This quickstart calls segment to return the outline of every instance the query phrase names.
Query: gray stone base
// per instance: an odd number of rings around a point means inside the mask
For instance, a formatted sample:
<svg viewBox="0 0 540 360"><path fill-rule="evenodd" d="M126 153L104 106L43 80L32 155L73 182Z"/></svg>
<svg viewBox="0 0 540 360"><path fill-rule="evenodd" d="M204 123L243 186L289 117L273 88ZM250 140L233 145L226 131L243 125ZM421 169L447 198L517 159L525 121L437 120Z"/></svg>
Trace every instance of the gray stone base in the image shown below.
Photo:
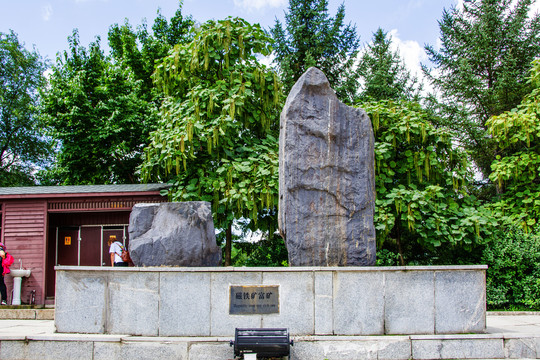
<svg viewBox="0 0 540 360"><path fill-rule="evenodd" d="M485 266L443 266L437 267L333 267L321 268L301 267L279 268L190 268L156 267L125 268L57 267L55 324L58 332L67 333L120 334L169 337L186 336L234 336L235 327L287 328L293 336L338 335L398 335L472 333L484 332L486 324L485 291ZM279 312L263 315L238 315L230 312L230 288L232 286L272 286L278 288L279 297L278 302Z"/></svg>
<svg viewBox="0 0 540 360"><path fill-rule="evenodd" d="M373 336L305 336L293 337L295 344L291 349L290 359L299 360L324 360L384 359L395 360L418 359L514 359L521 358L540 359L540 335L517 338L507 338L500 334L481 334L483 335ZM225 360L234 358L233 349L229 345L230 338L190 337L142 337L106 335L55 334L46 336L32 336L7 339L0 337L0 360L78 360L83 359L106 360L150 360Z"/></svg>

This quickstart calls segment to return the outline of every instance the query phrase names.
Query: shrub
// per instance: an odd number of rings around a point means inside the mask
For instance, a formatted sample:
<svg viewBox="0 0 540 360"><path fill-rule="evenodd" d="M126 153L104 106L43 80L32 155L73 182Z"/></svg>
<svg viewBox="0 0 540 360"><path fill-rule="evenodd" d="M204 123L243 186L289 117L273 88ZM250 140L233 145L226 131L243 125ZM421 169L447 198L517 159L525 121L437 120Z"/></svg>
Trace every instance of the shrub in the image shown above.
<svg viewBox="0 0 540 360"><path fill-rule="evenodd" d="M526 308L532 310L540 310L540 227L537 226L532 232L527 233L518 228L511 228L497 236L493 237L484 250L481 261L489 266L487 273L487 302L488 308L493 308L513 310Z"/></svg>
<svg viewBox="0 0 540 360"><path fill-rule="evenodd" d="M393 252L387 249L378 249L377 252L376 266L398 266L400 265L399 260L400 257L398 253Z"/></svg>

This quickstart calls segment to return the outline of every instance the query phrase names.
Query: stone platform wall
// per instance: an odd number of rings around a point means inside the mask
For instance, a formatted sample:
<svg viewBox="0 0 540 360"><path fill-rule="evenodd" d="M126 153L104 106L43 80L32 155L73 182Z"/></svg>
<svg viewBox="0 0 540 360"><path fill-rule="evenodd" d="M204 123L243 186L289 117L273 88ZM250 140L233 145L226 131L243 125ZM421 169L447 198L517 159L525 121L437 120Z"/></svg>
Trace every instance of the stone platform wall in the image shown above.
<svg viewBox="0 0 540 360"><path fill-rule="evenodd" d="M232 268L195 268L149 267L125 268L73 267L57 266L55 326L58 333L124 334L148 336L234 336L235 327L287 327L292 335L455 334L481 332L485 330L485 273L488 266L388 267L350 267ZM279 313L264 315L229 315L229 296L231 286L279 286Z"/></svg>

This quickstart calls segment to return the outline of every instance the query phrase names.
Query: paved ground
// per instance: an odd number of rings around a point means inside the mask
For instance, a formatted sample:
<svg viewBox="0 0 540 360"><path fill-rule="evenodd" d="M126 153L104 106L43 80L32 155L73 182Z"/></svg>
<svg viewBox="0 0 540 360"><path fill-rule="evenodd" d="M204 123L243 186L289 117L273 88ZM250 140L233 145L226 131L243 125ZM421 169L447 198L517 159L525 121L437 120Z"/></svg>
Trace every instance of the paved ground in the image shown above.
<svg viewBox="0 0 540 360"><path fill-rule="evenodd" d="M507 335L527 335L540 336L540 312L535 313L488 313L487 318L487 333L501 333Z"/></svg>
<svg viewBox="0 0 540 360"><path fill-rule="evenodd" d="M494 334L503 334L506 336L531 336L540 337L540 312L536 313L488 313L487 318L487 333ZM54 320L0 320L0 339L8 340L11 337L43 335L55 335ZM55 334L60 336L61 334Z"/></svg>

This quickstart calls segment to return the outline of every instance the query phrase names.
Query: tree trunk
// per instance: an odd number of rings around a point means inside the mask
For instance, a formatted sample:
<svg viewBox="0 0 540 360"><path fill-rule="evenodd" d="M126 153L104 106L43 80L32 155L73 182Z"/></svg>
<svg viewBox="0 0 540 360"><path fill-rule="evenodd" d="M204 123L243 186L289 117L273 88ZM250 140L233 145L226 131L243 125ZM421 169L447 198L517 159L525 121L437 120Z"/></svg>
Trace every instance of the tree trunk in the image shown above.
<svg viewBox="0 0 540 360"><path fill-rule="evenodd" d="M396 242L398 247L399 257L400 262L401 266L405 266L405 265L402 248L401 243L401 232L399 223L396 223Z"/></svg>
<svg viewBox="0 0 540 360"><path fill-rule="evenodd" d="M225 266L231 266L231 262L232 242L232 224L229 224L226 229L226 234L225 255Z"/></svg>

